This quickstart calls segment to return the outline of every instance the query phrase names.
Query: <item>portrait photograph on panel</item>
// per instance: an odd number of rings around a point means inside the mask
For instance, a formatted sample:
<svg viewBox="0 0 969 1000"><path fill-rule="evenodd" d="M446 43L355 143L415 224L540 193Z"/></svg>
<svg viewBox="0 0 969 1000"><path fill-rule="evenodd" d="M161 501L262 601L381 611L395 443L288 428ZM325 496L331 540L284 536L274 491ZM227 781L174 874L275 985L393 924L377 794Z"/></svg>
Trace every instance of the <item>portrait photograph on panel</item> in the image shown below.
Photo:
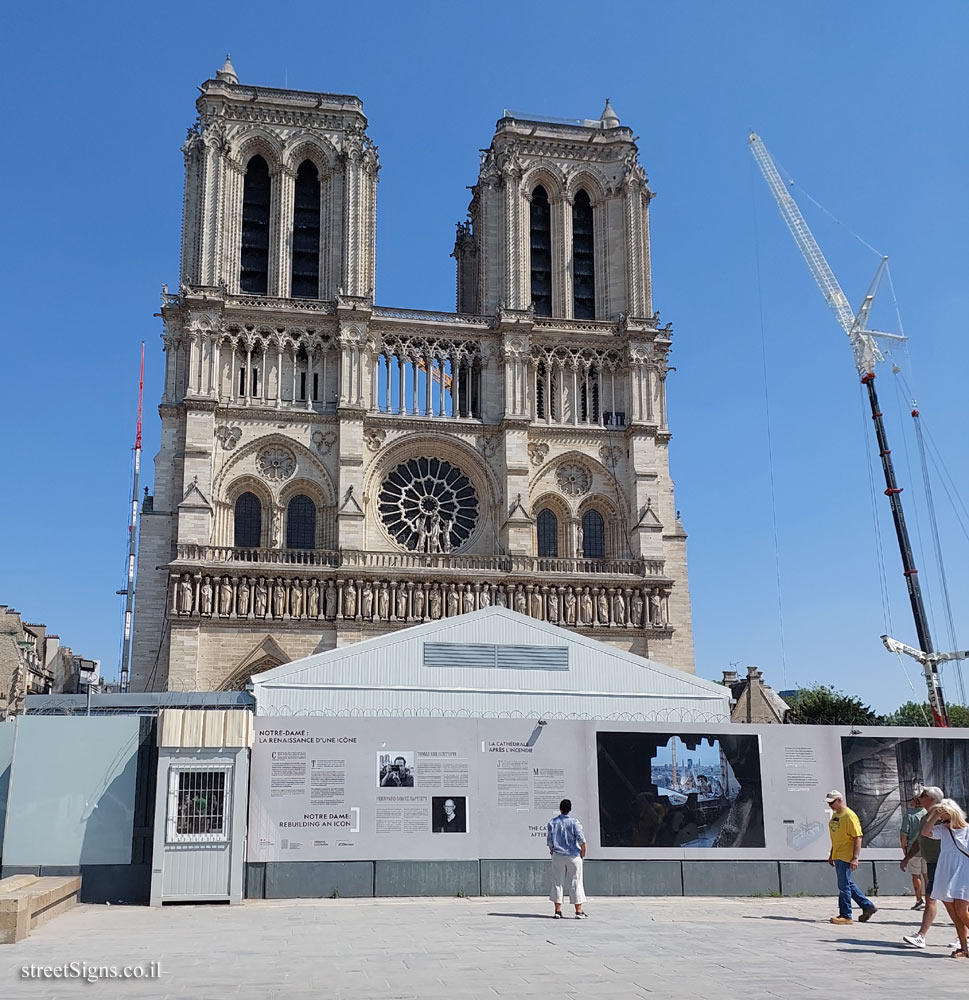
<svg viewBox="0 0 969 1000"><path fill-rule="evenodd" d="M969 802L969 740L963 739L858 736L841 738L846 800L858 815L863 829L863 846L897 848L901 819L911 798L923 786L937 786L949 797L961 803Z"/></svg>
<svg viewBox="0 0 969 1000"><path fill-rule="evenodd" d="M380 751L377 755L377 775L378 785L385 788L402 787L414 787L414 750L406 751Z"/></svg>
<svg viewBox="0 0 969 1000"><path fill-rule="evenodd" d="M708 735L600 731L597 735L597 757L601 843L602 847L637 847L644 848L683 847L729 848L765 846L759 741L756 735Z"/></svg>
<svg viewBox="0 0 969 1000"><path fill-rule="evenodd" d="M460 796L433 796L432 801L432 833L466 833L468 829L467 818L467 798Z"/></svg>

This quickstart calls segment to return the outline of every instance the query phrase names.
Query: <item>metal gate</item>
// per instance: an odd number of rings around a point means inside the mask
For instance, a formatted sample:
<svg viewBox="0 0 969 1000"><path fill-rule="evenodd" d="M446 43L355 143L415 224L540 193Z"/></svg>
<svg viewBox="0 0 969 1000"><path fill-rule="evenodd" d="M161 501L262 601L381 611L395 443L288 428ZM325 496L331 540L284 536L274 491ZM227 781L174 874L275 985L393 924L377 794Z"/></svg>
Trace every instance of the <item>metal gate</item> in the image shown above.
<svg viewBox="0 0 969 1000"><path fill-rule="evenodd" d="M151 905L183 901L242 901L248 761L248 748L160 747L159 751L151 893ZM159 726L159 739L163 739L165 727Z"/></svg>

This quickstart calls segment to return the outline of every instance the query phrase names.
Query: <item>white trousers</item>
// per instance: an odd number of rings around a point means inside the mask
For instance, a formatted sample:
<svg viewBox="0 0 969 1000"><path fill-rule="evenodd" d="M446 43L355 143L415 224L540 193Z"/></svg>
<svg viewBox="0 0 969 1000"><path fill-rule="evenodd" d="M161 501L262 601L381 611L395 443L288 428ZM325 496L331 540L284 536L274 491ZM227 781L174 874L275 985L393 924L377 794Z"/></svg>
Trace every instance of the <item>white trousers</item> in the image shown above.
<svg viewBox="0 0 969 1000"><path fill-rule="evenodd" d="M551 859L552 877L549 898L553 903L561 904L565 894L568 894L571 903L575 905L584 903L586 898L583 883L583 859L579 857L571 857L563 854L555 853Z"/></svg>

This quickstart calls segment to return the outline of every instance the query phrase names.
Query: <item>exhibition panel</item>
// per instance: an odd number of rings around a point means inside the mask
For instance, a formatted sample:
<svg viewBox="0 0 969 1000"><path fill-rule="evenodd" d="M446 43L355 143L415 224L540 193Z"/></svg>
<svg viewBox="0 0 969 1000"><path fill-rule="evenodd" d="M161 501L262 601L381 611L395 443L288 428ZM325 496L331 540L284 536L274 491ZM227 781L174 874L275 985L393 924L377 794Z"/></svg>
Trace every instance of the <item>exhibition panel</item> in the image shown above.
<svg viewBox="0 0 969 1000"><path fill-rule="evenodd" d="M546 857L545 827L563 797L571 798L595 858L621 860L729 860L818 861L828 853L826 790L840 786L864 819L868 860L893 859L897 853L897 827L903 806L918 784L938 784L964 792L969 734L889 729L602 722L589 720L410 718L336 718L304 716L257 718L252 760L248 858L250 862L519 859Z"/></svg>

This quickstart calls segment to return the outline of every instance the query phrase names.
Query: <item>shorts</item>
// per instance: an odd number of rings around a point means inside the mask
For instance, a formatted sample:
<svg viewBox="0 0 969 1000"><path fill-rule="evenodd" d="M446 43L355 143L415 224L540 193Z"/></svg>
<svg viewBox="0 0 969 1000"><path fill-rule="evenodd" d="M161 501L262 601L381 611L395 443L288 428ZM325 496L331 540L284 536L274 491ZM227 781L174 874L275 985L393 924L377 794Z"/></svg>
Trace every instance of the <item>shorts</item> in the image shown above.
<svg viewBox="0 0 969 1000"><path fill-rule="evenodd" d="M905 872L911 875L925 875L927 870L927 864L921 855L916 855L906 864Z"/></svg>
<svg viewBox="0 0 969 1000"><path fill-rule="evenodd" d="M931 897L933 893L935 874L936 872L937 862L926 862L926 882L924 892L927 897Z"/></svg>

